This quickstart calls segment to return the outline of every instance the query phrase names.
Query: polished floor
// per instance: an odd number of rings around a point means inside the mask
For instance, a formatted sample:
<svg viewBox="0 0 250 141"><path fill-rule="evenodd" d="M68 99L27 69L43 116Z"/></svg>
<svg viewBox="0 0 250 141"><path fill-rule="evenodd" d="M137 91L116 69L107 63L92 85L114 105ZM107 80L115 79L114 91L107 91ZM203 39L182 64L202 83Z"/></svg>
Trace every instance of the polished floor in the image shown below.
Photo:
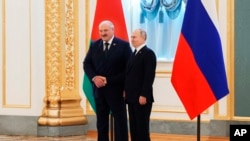
<svg viewBox="0 0 250 141"><path fill-rule="evenodd" d="M96 141L96 139L94 138L92 138L84 136L77 136L61 137L41 137L25 136L14 136L0 135L0 141Z"/></svg>
<svg viewBox="0 0 250 141"><path fill-rule="evenodd" d="M91 131L85 136L78 136L60 137L41 137L23 136L14 136L0 135L0 141L96 141L96 132L91 132ZM160 134L156 134L152 133L151 136L151 141L197 141L197 137L196 136L188 135L178 135ZM200 141L229 141L229 138L227 137L215 137L201 136L200 139Z"/></svg>

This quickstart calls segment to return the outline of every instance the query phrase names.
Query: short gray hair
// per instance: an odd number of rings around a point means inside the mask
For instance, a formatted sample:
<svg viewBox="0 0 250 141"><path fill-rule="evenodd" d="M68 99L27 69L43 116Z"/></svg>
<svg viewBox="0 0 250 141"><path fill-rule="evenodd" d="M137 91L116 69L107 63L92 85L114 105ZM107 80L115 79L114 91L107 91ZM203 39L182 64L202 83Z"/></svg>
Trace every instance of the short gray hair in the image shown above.
<svg viewBox="0 0 250 141"><path fill-rule="evenodd" d="M99 25L99 29L101 25L106 24L110 26L110 28L114 29L114 25L111 21L107 20L102 21Z"/></svg>
<svg viewBox="0 0 250 141"><path fill-rule="evenodd" d="M147 38L147 34L145 30L140 28L138 30L140 31L140 35L146 40Z"/></svg>

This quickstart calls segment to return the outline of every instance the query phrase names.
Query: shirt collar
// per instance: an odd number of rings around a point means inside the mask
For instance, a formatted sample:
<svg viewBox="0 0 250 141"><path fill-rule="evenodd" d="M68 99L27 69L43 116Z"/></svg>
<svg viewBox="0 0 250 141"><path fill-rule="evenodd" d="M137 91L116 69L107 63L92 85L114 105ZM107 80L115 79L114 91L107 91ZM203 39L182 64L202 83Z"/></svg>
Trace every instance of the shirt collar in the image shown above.
<svg viewBox="0 0 250 141"><path fill-rule="evenodd" d="M110 46L114 38L114 36L108 41L108 42ZM103 41L103 44L107 42L105 41Z"/></svg>
<svg viewBox="0 0 250 141"><path fill-rule="evenodd" d="M140 49L141 50L146 44L145 43L139 46L140 47L135 48L137 51L138 53Z"/></svg>

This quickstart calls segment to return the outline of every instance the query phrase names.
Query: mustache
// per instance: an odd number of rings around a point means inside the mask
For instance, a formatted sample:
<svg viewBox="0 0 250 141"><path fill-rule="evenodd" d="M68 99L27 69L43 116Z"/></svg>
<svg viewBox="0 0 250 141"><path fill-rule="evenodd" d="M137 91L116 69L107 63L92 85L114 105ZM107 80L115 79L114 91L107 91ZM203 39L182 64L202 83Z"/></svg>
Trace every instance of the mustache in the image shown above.
<svg viewBox="0 0 250 141"><path fill-rule="evenodd" d="M107 34L103 34L103 35L100 36L102 37L107 37L108 35Z"/></svg>

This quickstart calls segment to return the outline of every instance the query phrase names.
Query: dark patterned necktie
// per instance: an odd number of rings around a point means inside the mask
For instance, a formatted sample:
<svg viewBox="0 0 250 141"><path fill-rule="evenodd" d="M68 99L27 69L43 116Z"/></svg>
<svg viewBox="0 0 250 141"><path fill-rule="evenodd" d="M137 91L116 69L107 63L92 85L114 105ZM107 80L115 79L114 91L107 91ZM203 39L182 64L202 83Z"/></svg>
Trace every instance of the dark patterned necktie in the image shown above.
<svg viewBox="0 0 250 141"><path fill-rule="evenodd" d="M107 43L104 43L104 50L105 58L107 56L109 43L105 42Z"/></svg>
<svg viewBox="0 0 250 141"><path fill-rule="evenodd" d="M134 57L135 56L137 52L136 48L133 53Z"/></svg>

